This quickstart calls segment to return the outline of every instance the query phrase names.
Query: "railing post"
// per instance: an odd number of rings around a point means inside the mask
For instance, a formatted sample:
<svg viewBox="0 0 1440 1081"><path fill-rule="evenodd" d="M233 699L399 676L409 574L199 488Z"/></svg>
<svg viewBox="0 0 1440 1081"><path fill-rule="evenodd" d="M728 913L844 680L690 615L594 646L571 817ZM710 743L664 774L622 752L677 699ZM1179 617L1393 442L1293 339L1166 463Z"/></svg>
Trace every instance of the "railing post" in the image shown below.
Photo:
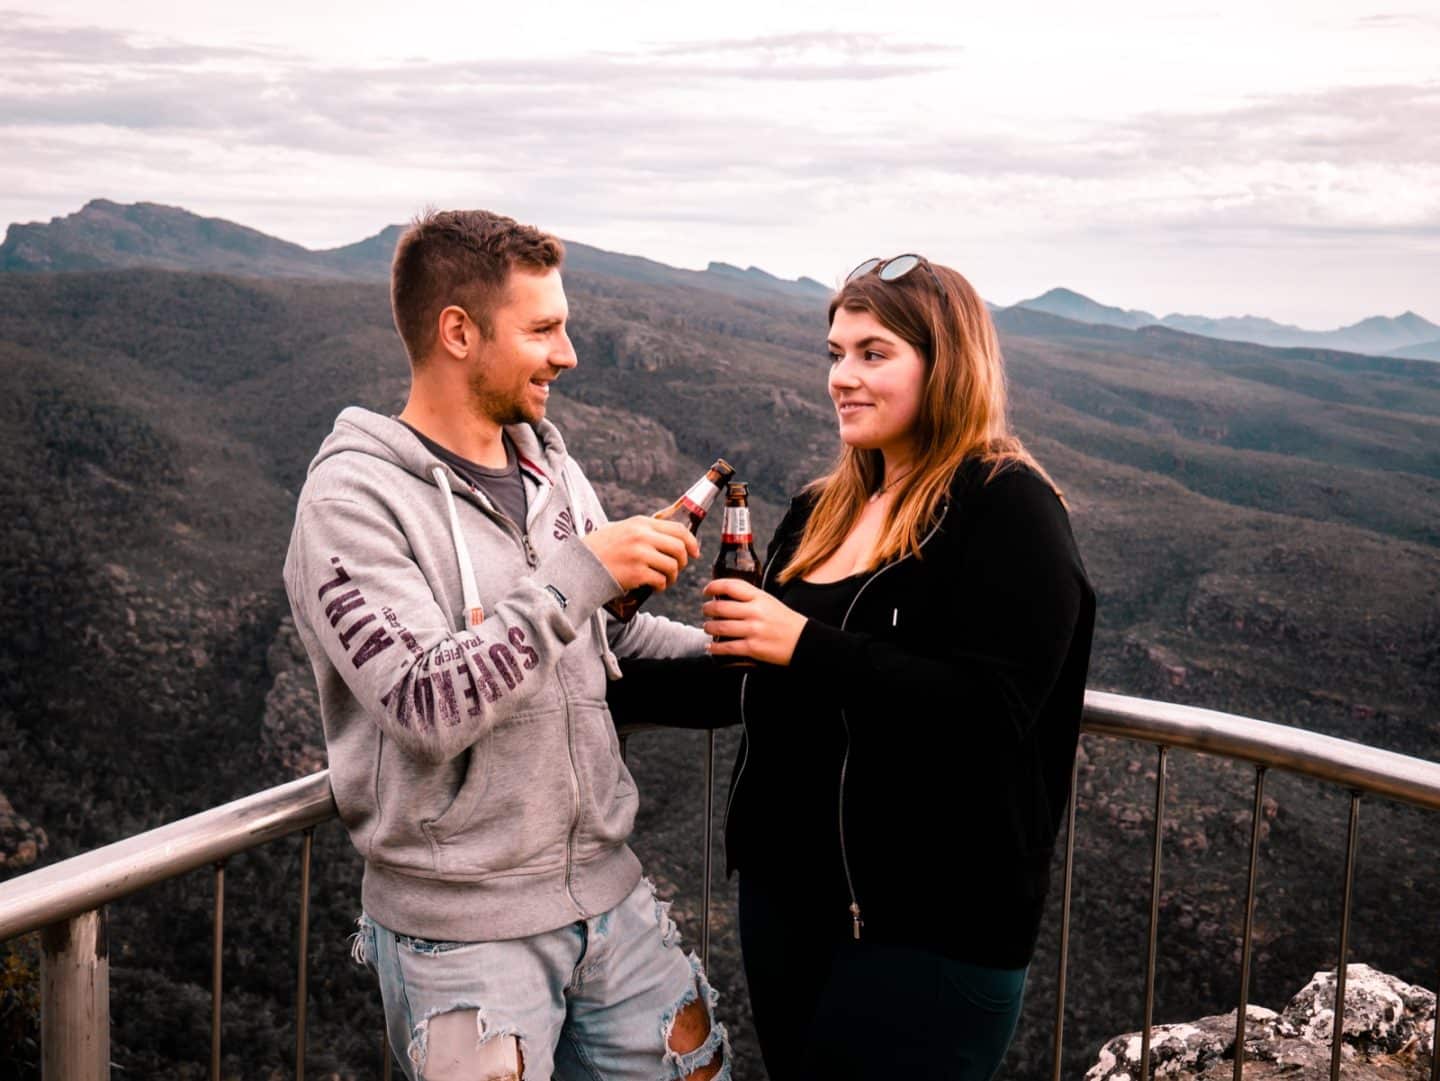
<svg viewBox="0 0 1440 1081"><path fill-rule="evenodd" d="M1079 759L1077 755L1072 765L1071 787L1068 811L1062 898L1062 919L1059 946L1059 966L1057 978L1056 1010L1053 1033L1053 1066L1052 1081L1061 1081L1064 1016L1066 994L1067 966L1071 911L1076 809L1078 802L1078 779Z"/></svg>
<svg viewBox="0 0 1440 1081"><path fill-rule="evenodd" d="M1140 1081L1150 1081L1150 1063L1154 1005L1157 941L1160 901L1160 883L1166 777L1167 745L1161 744L1158 751L1151 881L1151 895L1149 915L1149 933L1147 953L1144 1014L1141 1055Z"/></svg>
<svg viewBox="0 0 1440 1081"><path fill-rule="evenodd" d="M42 1077L69 1081L108 1081L110 1054L108 945L104 908L92 910L42 929Z"/></svg>
<svg viewBox="0 0 1440 1081"><path fill-rule="evenodd" d="M1250 978L1259 848L1262 821L1264 784L1267 767L1259 764L1256 768L1254 804L1252 815L1252 831L1247 880L1247 897L1243 928L1241 976L1234 1053L1233 1081L1242 1081L1246 1054L1245 1041L1248 1030L1248 997Z"/></svg>
<svg viewBox="0 0 1440 1081"><path fill-rule="evenodd" d="M304 830L301 857L301 887L299 925L298 967L296 1001L296 1081L305 1081L306 1029L308 997L308 952L310 877L314 827Z"/></svg>
<svg viewBox="0 0 1440 1081"><path fill-rule="evenodd" d="M1335 1001L1333 1011L1332 1051L1330 1070L1331 1081L1340 1080L1345 1018L1345 995L1350 924L1353 894L1353 884L1358 837L1358 820L1362 791L1353 788L1351 795L1344 888L1343 893L1341 931L1337 968Z"/></svg>
<svg viewBox="0 0 1440 1081"><path fill-rule="evenodd" d="M224 884L225 860L220 860L214 866L214 906L212 956L212 1000L210 1081L220 1081L221 1071L221 1024L224 898Z"/></svg>

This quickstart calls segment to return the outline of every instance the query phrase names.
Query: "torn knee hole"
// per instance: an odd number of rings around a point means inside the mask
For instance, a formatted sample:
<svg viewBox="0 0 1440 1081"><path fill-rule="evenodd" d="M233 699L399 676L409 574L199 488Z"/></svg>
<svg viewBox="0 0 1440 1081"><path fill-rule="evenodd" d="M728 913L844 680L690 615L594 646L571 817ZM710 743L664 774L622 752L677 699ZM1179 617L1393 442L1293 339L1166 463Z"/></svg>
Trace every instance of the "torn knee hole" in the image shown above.
<svg viewBox="0 0 1440 1081"><path fill-rule="evenodd" d="M725 1027L714 1018L713 1009L717 996L697 968L697 981L667 1017L665 1023L666 1058L676 1081L708 1081L719 1076L725 1067L729 1051Z"/></svg>
<svg viewBox="0 0 1440 1081"><path fill-rule="evenodd" d="M700 1047L709 1035L710 1023L706 1009L699 1000L695 999L679 1011L672 1026L668 1045L671 1050L679 1054L689 1053Z"/></svg>
<svg viewBox="0 0 1440 1081"><path fill-rule="evenodd" d="M434 1012L416 1025L409 1053L420 1081L519 1081L523 1078L524 1060L520 1039L512 1026L493 1028L489 1023L484 1010L479 1008L457 1008L442 1012Z"/></svg>

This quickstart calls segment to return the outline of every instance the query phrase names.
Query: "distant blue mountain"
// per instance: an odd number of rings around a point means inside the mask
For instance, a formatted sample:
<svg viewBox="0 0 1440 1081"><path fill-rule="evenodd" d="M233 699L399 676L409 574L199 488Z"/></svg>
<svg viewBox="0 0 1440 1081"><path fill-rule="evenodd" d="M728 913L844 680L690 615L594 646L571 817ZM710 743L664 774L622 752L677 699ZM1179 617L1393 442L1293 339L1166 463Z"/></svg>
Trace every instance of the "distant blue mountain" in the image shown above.
<svg viewBox="0 0 1440 1081"><path fill-rule="evenodd" d="M1156 318L1148 312L1137 310L1127 310L1103 305L1074 291L1063 288L1054 288L1040 296L1020 302L1014 306L1042 312L1081 322L1133 329L1158 322Z"/></svg>
<svg viewBox="0 0 1440 1081"><path fill-rule="evenodd" d="M1385 355L1400 358L1440 361L1440 340L1428 342L1392 350Z"/></svg>
<svg viewBox="0 0 1440 1081"><path fill-rule="evenodd" d="M1186 332L1224 340L1243 341L1275 347L1308 347L1421 359L1440 359L1436 354L1440 341L1440 327L1409 310L1397 317L1375 316L1333 331L1314 331L1256 316L1213 318L1207 316L1173 313L1160 318L1142 310L1130 310L1104 305L1072 290L1057 287L1036 298L1017 303L1014 307L1038 311L1085 323L1135 329L1148 325L1161 325Z"/></svg>

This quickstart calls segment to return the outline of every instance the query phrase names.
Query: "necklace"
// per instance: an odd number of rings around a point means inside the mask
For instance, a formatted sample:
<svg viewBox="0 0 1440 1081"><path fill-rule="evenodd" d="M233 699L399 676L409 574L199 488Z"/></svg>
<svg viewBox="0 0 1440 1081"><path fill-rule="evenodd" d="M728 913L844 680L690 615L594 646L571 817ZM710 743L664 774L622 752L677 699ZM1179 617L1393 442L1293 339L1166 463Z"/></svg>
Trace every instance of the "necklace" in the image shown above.
<svg viewBox="0 0 1440 1081"><path fill-rule="evenodd" d="M869 496L867 502L874 503L889 490L910 474L914 469L905 472L884 484L883 486Z"/></svg>

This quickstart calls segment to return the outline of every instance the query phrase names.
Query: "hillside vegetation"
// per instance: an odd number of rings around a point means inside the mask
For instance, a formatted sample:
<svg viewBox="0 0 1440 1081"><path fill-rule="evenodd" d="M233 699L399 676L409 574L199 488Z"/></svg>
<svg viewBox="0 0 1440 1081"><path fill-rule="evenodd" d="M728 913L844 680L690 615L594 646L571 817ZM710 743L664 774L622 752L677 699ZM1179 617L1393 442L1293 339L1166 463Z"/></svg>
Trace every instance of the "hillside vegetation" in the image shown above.
<svg viewBox="0 0 1440 1081"><path fill-rule="evenodd" d="M0 476L0 613L11 630L0 643L1 877L57 860L316 768L324 758L310 674L290 626L279 573L306 463L344 405L398 411L409 377L381 284L140 270L0 275L0 435L8 467ZM1079 544L1100 598L1091 687L1245 713L1431 758L1440 756L1440 366L1221 342L1154 327L1134 332L1012 310L999 315L1018 431L1065 491ZM722 270L662 273L598 252L566 273L580 365L557 382L551 412L615 516L655 510L723 453L751 483L757 532L767 537L790 493L825 467L838 445L824 382L824 294ZM1081 774L1066 1076L1075 1076L1110 1036L1139 1027L1155 751L1087 737ZM1157 1019L1180 1019L1233 1009L1253 773L1247 766L1171 757ZM199 1078L208 1059L209 875L198 874L113 906L111 932L115 1063L133 1076ZM1335 958L1346 798L1278 775L1269 782L1253 1001L1278 1001ZM290 1061L298 846L285 841L231 862L226 910L225 1076L264 1078ZM1434 984L1433 928L1440 919L1433 818L1367 802L1352 956L1416 983ZM358 909L359 865L338 826L318 831L312 913L311 1070L376 1077L381 1017L371 977L350 963L346 938ZM702 736L670 732L636 737L630 754L644 800L635 843L692 941L698 939ZM1007 1078L1047 1077L1059 918L1057 884ZM717 884L712 966L745 1077L762 1076L748 1024L729 882ZM654 609L693 621L704 573L696 567ZM33 1051L0 1045L0 1076L33 1076ZM733 729L721 735L722 778L737 740Z"/></svg>

